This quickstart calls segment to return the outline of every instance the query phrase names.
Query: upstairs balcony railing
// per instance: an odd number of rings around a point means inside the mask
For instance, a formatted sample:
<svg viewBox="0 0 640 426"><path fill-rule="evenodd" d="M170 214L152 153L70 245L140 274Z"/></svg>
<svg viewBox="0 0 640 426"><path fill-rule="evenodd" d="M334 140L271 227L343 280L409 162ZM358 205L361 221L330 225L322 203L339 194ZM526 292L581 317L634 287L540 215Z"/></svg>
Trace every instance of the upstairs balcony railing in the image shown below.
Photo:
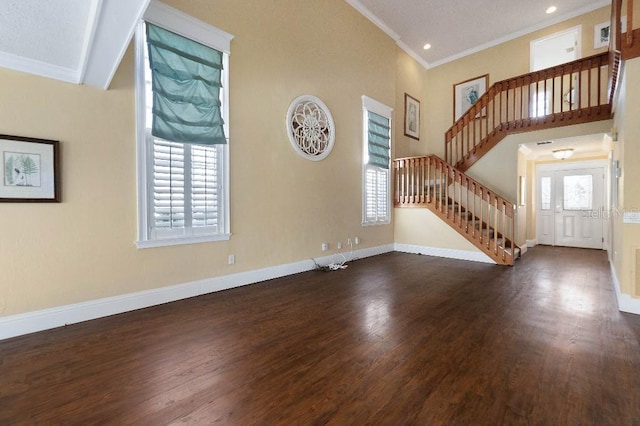
<svg viewBox="0 0 640 426"><path fill-rule="evenodd" d="M500 81L492 85L489 89L445 134L445 160L451 164L464 171L480 158L508 134L607 119L611 117L609 77L610 59L608 52L542 70Z"/></svg>

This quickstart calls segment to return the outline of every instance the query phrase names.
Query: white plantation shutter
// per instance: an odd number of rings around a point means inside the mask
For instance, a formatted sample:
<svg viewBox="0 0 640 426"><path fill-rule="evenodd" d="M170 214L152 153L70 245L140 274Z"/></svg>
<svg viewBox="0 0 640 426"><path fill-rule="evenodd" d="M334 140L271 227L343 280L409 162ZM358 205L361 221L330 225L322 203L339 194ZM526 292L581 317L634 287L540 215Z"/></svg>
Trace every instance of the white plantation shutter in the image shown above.
<svg viewBox="0 0 640 426"><path fill-rule="evenodd" d="M219 214L222 194L221 181L220 152L222 148L215 146L204 146L169 142L149 136L153 151L153 168L152 187L149 191L153 198L152 203L151 234L156 238L195 235L220 232L222 218Z"/></svg>
<svg viewBox="0 0 640 426"><path fill-rule="evenodd" d="M390 222L390 174L389 170L391 139L391 117L392 109L370 98L363 96L363 138L364 142L363 205L363 225L386 224Z"/></svg>
<svg viewBox="0 0 640 426"><path fill-rule="evenodd" d="M377 174L375 169L368 166L366 166L365 177L365 195L364 200L365 222L375 221L377 216L376 209L376 195L377 189L376 180Z"/></svg>
<svg viewBox="0 0 640 426"><path fill-rule="evenodd" d="M151 138L153 146L153 187L152 191L153 197L153 227L156 231L177 228L185 228L185 184L184 179L185 161L184 157L185 145L177 143L162 141Z"/></svg>
<svg viewBox="0 0 640 426"><path fill-rule="evenodd" d="M388 169L386 170L378 170L376 178L377 178L377 182L376 200L375 200L377 220L380 221L389 221L389 173Z"/></svg>
<svg viewBox="0 0 640 426"><path fill-rule="evenodd" d="M376 166L366 165L365 181L364 209L365 213L364 222L372 224L375 223L388 223L389 219L389 193L388 191L389 171Z"/></svg>
<svg viewBox="0 0 640 426"><path fill-rule="evenodd" d="M197 227L213 227L212 232L218 232L219 226L219 220L218 213L220 210L219 206L222 195L219 161L220 157L217 147L207 146L199 146L195 145L191 147L191 204L192 226Z"/></svg>

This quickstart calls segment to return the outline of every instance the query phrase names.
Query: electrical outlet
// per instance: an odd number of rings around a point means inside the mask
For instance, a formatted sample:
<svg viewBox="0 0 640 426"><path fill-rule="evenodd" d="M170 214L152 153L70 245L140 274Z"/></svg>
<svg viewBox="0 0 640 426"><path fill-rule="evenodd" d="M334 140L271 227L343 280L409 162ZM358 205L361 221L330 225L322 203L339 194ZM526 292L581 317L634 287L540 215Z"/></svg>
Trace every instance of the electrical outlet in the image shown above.
<svg viewBox="0 0 640 426"><path fill-rule="evenodd" d="M322 251L327 251L329 248L329 244L327 243L322 243L321 247Z"/></svg>
<svg viewBox="0 0 640 426"><path fill-rule="evenodd" d="M359 237L355 237L354 239L355 245L359 245L360 243L360 239Z"/></svg>
<svg viewBox="0 0 640 426"><path fill-rule="evenodd" d="M234 254L230 254L228 257L228 264L231 265L235 264L236 261L235 256Z"/></svg>
<svg viewBox="0 0 640 426"><path fill-rule="evenodd" d="M337 244L337 248L338 250L342 249L342 242L338 242Z"/></svg>
<svg viewBox="0 0 640 426"><path fill-rule="evenodd" d="M350 245L352 244L351 239L352 238L347 238L347 245L351 246Z"/></svg>

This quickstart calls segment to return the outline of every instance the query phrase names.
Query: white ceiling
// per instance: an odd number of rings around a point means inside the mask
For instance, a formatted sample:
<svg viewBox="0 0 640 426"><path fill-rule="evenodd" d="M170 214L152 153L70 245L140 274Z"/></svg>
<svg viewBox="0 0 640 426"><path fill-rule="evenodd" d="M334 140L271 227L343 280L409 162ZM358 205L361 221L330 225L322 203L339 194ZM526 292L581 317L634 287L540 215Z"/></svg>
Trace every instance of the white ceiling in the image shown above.
<svg viewBox="0 0 640 426"><path fill-rule="evenodd" d="M0 38L0 49L6 53L44 62L60 67L71 68L79 67L83 59L86 48L86 41L89 35L87 27L95 18L97 1L56 0L43 2L39 0L3 0L0 18L0 27L2 34ZM35 27L39 31L30 31ZM44 33L48 37L41 37Z"/></svg>
<svg viewBox="0 0 640 426"><path fill-rule="evenodd" d="M0 0L0 66L70 82L107 88L131 39L136 23L142 15L150 0ZM543 2L527 0L345 0L393 38L397 44L427 68L444 63L538 29L610 4L610 0L547 0ZM559 8L552 16L545 13L547 7L552 4ZM430 43L432 47L429 51L422 48L425 43Z"/></svg>
<svg viewBox="0 0 640 426"><path fill-rule="evenodd" d="M103 88L107 88L131 39L136 24L150 0L0 0L0 66L73 83L86 84Z"/></svg>
<svg viewBox="0 0 640 426"><path fill-rule="evenodd" d="M530 160L543 161L555 160L551 151L563 149L574 149L573 158L582 158L605 154L609 152L610 148L611 139L609 135L602 133L588 135L563 138L521 144L520 149Z"/></svg>
<svg viewBox="0 0 640 426"><path fill-rule="evenodd" d="M611 0L485 0L345 0L396 40L397 44L428 68L445 63L562 21L611 4ZM557 7L557 11L549 16L545 10L552 5ZM423 46L427 43L432 44L431 50L424 50Z"/></svg>

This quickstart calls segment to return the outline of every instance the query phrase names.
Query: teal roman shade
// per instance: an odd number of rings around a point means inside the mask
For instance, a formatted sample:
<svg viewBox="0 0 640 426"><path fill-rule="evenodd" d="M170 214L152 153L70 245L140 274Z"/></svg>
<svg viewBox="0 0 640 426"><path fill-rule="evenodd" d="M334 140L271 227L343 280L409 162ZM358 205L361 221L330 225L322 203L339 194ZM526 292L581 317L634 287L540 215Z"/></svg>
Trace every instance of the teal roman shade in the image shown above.
<svg viewBox="0 0 640 426"><path fill-rule="evenodd" d="M153 105L152 110L152 135L168 141L209 145L226 144L221 111L220 94L223 53L147 22L146 28L150 67L152 74Z"/></svg>
<svg viewBox="0 0 640 426"><path fill-rule="evenodd" d="M390 121L389 119L370 111L368 113L368 151L369 157L368 164L380 167L385 169L389 169L390 157Z"/></svg>

